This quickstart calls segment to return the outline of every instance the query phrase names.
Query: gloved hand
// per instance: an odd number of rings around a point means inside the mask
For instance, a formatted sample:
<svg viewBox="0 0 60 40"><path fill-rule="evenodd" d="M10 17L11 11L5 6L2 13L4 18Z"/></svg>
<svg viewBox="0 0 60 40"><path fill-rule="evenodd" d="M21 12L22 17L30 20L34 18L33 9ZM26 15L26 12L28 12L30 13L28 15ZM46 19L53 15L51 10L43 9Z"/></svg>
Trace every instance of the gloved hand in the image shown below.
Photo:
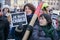
<svg viewBox="0 0 60 40"><path fill-rule="evenodd" d="M28 25L27 30L32 31L33 31L33 27L30 25Z"/></svg>
<svg viewBox="0 0 60 40"><path fill-rule="evenodd" d="M23 25L21 24L19 24L19 26L15 28L15 31L18 32L22 32L23 30Z"/></svg>

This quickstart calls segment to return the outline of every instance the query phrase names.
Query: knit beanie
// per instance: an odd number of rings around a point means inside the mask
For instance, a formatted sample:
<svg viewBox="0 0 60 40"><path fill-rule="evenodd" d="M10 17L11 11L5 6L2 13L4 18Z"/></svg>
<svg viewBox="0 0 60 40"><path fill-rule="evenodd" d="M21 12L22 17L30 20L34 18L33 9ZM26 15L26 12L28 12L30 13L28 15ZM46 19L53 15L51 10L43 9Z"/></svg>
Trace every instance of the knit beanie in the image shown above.
<svg viewBox="0 0 60 40"><path fill-rule="evenodd" d="M40 17L44 16L44 17L47 21L49 26L50 25L52 24L51 16L47 14L41 14Z"/></svg>

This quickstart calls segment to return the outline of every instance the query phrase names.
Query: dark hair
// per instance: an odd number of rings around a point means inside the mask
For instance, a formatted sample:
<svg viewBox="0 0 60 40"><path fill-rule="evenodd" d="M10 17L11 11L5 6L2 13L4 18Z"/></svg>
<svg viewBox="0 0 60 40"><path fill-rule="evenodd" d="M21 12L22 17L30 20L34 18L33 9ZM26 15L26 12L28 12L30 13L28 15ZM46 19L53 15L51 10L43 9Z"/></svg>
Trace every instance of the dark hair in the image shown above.
<svg viewBox="0 0 60 40"><path fill-rule="evenodd" d="M45 7L44 6L42 10L44 11L47 11L46 7L47 9L49 6Z"/></svg>
<svg viewBox="0 0 60 40"><path fill-rule="evenodd" d="M47 20L48 24L47 25L51 26L52 24L51 16L47 14L41 14L40 17L45 16L43 17Z"/></svg>
<svg viewBox="0 0 60 40"><path fill-rule="evenodd" d="M1 9L2 5L0 2L0 7Z"/></svg>
<svg viewBox="0 0 60 40"><path fill-rule="evenodd" d="M10 12L9 8L7 8L8 10L8 14ZM2 11L4 12L5 8L6 9L5 7Z"/></svg>
<svg viewBox="0 0 60 40"><path fill-rule="evenodd" d="M0 2L0 13L1 11L2 4Z"/></svg>
<svg viewBox="0 0 60 40"><path fill-rule="evenodd" d="M24 7L23 11L25 11L25 7L28 6L31 11L32 9L33 14L35 12L35 8L33 4L29 3L27 3Z"/></svg>

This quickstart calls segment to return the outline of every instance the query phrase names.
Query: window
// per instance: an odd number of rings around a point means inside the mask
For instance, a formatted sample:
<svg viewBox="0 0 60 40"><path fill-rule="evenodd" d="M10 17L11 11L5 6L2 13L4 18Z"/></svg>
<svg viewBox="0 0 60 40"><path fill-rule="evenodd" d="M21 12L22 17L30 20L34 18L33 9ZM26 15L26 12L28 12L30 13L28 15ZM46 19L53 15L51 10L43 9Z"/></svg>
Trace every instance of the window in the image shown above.
<svg viewBox="0 0 60 40"><path fill-rule="evenodd" d="M50 4L53 5L53 3Z"/></svg>
<svg viewBox="0 0 60 40"><path fill-rule="evenodd" d="M55 3L54 4L55 6Z"/></svg>
<svg viewBox="0 0 60 40"><path fill-rule="evenodd" d="M59 5L59 3L56 4Z"/></svg>
<svg viewBox="0 0 60 40"><path fill-rule="evenodd" d="M48 3L49 5L49 2Z"/></svg>
<svg viewBox="0 0 60 40"><path fill-rule="evenodd" d="M10 0L5 0L5 5L10 5Z"/></svg>
<svg viewBox="0 0 60 40"><path fill-rule="evenodd" d="M25 4L28 3L28 0L25 0L24 2Z"/></svg>
<svg viewBox="0 0 60 40"><path fill-rule="evenodd" d="M13 0L15 1L13 2L17 4L17 0Z"/></svg>
<svg viewBox="0 0 60 40"><path fill-rule="evenodd" d="M49 2L51 1L49 0L48 0Z"/></svg>

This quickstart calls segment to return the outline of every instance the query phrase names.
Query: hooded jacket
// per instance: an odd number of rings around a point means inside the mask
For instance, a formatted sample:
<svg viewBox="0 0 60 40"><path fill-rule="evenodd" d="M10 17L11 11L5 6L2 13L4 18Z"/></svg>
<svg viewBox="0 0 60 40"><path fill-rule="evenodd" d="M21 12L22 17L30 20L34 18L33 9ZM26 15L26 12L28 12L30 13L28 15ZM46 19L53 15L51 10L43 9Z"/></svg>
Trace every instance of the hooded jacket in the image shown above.
<svg viewBox="0 0 60 40"><path fill-rule="evenodd" d="M42 27L42 26L35 25L33 29L33 32L31 37L30 40L58 40L58 36L56 30L51 26L46 26Z"/></svg>
<svg viewBox="0 0 60 40"><path fill-rule="evenodd" d="M46 18L47 24L48 25L42 26L43 25L39 25L39 23L34 26L32 36L30 40L58 40L58 35L55 29L53 28L51 19L50 15L46 14L43 14L39 16L42 17L44 16L45 20Z"/></svg>

